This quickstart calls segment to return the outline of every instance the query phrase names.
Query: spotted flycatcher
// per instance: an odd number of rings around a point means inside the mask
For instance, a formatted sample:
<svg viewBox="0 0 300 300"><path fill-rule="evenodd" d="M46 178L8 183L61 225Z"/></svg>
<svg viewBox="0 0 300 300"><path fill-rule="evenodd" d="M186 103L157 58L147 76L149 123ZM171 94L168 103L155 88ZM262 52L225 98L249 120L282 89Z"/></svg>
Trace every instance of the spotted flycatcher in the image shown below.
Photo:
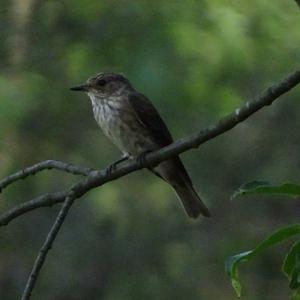
<svg viewBox="0 0 300 300"><path fill-rule="evenodd" d="M74 91L85 91L91 100L95 119L106 136L120 149L123 154L122 160L140 156L145 153L159 149L172 143L173 139L166 125L153 105L144 95L135 90L129 81L122 75L114 73L101 73L96 76L89 78L85 83L79 86L70 89ZM162 162L157 166L149 169L155 174L172 186L181 201L186 212L191 218L197 218L200 213L206 217L210 216L209 211L201 200L194 188L191 180L180 158L177 156L173 158Z"/></svg>

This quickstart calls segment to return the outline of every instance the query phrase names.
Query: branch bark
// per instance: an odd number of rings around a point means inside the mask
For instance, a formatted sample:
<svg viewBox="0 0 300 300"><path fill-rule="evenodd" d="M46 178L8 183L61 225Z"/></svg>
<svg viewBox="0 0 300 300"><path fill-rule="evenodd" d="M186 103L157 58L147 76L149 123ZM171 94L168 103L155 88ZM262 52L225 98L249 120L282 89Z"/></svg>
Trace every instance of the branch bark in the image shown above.
<svg viewBox="0 0 300 300"><path fill-rule="evenodd" d="M7 177L0 181L0 193L9 185L15 182L16 181L24 179L31 175L34 175L39 172L44 170L48 170L55 169L66 172L71 173L75 175L80 175L87 176L93 169L73 165L73 164L60 161L52 160L47 160L35 164L31 166L17 172Z"/></svg>
<svg viewBox="0 0 300 300"><path fill-rule="evenodd" d="M152 153L147 154L141 164L135 160L126 161L109 174L106 170L89 172L88 176L81 181L71 187L67 194L49 194L41 199L32 200L31 205L24 203L22 208L15 210L11 216L17 216L19 211L23 211L19 215L32 209L39 207L41 203L52 205L57 202L63 201L62 199L66 199L37 257L30 275L25 289L23 293L22 300L29 300L40 271L45 261L48 252L51 248L54 241L65 219L70 208L75 200L94 188L121 177L136 170L146 167L150 167L190 149L199 147L202 144L226 132L245 120L250 116L265 106L270 105L283 94L287 92L297 85L300 81L300 70L297 70L278 83L274 84L254 99L250 101L227 116L221 119L217 124L210 126L206 129L185 138L178 140L170 145Z"/></svg>
<svg viewBox="0 0 300 300"><path fill-rule="evenodd" d="M68 193L68 190L64 190L66 191L62 191L53 193L48 193L40 196L36 198L20 204L16 206L4 213L0 216L0 226L4 226L14 219L28 212L41 207L50 207L58 203L63 202L66 197Z"/></svg>
<svg viewBox="0 0 300 300"><path fill-rule="evenodd" d="M68 212L76 198L71 191L70 191L51 229L48 234L46 239L43 245L40 250L38 255L35 261L22 296L21 300L29 300L36 282L37 278L46 258L48 252L51 248L54 241L66 217Z"/></svg>

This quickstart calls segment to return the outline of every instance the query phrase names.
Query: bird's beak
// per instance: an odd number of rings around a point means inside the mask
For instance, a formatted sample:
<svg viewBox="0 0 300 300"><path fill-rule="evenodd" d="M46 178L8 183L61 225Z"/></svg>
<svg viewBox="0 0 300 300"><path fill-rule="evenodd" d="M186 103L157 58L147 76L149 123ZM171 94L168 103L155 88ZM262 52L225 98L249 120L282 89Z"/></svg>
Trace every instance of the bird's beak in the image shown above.
<svg viewBox="0 0 300 300"><path fill-rule="evenodd" d="M70 90L75 91L88 92L89 88L88 90L89 86L86 84L82 84L84 85L80 85L75 87L70 88Z"/></svg>

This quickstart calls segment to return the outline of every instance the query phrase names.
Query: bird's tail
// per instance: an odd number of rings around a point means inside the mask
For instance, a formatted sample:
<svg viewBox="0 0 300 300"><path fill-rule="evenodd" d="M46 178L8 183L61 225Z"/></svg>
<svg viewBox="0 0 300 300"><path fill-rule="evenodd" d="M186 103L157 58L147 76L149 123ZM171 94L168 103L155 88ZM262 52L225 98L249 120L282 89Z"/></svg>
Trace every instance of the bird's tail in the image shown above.
<svg viewBox="0 0 300 300"><path fill-rule="evenodd" d="M186 212L188 216L195 219L196 218L201 214L206 217L211 217L210 213L208 209L202 201L199 196L194 189L192 185L187 184L183 186L181 185L173 185L173 187L178 197L181 201Z"/></svg>
<svg viewBox="0 0 300 300"><path fill-rule="evenodd" d="M194 189L192 182L186 170L179 157L176 157L171 160L163 162L153 169L152 170L156 175L163 179L171 185L175 191L178 197L181 201L186 212L188 216L195 219L201 214L204 216L209 217L210 213L208 209L202 201Z"/></svg>

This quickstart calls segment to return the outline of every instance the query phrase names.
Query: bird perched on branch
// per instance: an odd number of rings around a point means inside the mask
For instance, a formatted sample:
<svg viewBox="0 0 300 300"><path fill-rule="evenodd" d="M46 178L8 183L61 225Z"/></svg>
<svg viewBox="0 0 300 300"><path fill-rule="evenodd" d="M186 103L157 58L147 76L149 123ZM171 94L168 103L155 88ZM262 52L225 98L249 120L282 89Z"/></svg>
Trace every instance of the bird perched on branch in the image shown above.
<svg viewBox="0 0 300 300"><path fill-rule="evenodd" d="M166 125L153 105L144 95L135 90L129 81L123 75L114 73L101 73L88 79L84 84L72 88L70 90L86 92L91 100L93 109L94 117L104 133L120 150L123 154L122 158L111 166L115 167L119 162L136 157L142 157L142 155L148 152L157 150L172 143L173 139ZM149 169L155 174L164 180L172 186L181 201L186 212L191 218L196 218L201 214L207 217L210 216L209 211L196 192L194 188L191 180L180 158L177 156Z"/></svg>

